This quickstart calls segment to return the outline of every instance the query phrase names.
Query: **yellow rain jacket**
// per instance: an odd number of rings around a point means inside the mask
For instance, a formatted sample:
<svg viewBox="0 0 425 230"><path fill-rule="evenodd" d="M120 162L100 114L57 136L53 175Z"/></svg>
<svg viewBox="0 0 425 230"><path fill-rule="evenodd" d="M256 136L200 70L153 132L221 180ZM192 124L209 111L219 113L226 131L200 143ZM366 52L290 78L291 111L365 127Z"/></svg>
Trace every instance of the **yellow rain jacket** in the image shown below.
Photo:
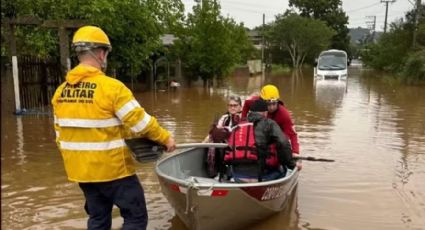
<svg viewBox="0 0 425 230"><path fill-rule="evenodd" d="M165 144L170 134L158 124L155 118L146 113L135 99L132 93L122 82L106 76L101 70L90 66L79 64L67 74L65 82L59 86L54 95L52 101L55 119L56 141L63 157L66 170L69 180L77 182L104 182L114 180L135 174L134 163L130 151L123 140L131 133L138 136L143 136L160 143Z"/></svg>

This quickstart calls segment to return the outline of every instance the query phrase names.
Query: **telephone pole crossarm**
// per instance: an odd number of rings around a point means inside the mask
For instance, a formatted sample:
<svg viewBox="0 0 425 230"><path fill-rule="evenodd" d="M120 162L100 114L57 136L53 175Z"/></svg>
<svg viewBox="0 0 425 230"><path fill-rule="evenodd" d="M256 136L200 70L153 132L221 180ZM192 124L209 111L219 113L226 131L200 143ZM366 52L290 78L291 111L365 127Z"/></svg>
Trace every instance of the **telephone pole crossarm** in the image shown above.
<svg viewBox="0 0 425 230"><path fill-rule="evenodd" d="M388 11L388 7L389 3L393 3L397 0L381 0L381 3L385 3L386 7L385 14L384 31L384 33L386 33L387 27L387 23Z"/></svg>

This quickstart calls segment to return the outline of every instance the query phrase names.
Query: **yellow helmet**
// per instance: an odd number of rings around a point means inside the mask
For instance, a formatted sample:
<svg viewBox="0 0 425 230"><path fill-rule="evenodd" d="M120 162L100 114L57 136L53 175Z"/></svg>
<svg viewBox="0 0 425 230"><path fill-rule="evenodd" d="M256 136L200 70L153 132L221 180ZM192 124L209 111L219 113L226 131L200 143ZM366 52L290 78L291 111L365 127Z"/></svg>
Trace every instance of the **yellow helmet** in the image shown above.
<svg viewBox="0 0 425 230"><path fill-rule="evenodd" d="M100 28L95 26L84 26L80 28L75 32L72 42L72 47L78 52L89 50L95 48L107 48L109 52L113 49L111 45L108 37L104 31Z"/></svg>
<svg viewBox="0 0 425 230"><path fill-rule="evenodd" d="M264 100L279 100L280 97L279 92L279 91L276 86L270 84L265 86L261 89L260 97Z"/></svg>

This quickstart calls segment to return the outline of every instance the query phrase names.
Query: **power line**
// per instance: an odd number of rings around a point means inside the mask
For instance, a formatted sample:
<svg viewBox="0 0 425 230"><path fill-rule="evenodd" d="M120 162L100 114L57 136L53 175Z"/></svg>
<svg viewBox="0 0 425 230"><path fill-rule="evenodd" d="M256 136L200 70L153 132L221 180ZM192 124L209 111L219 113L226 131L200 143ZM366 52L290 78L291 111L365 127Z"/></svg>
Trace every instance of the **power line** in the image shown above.
<svg viewBox="0 0 425 230"><path fill-rule="evenodd" d="M375 3L373 4L359 8L348 11L345 12L347 13L356 12L357 11L372 7L373 6L380 4L381 3Z"/></svg>
<svg viewBox="0 0 425 230"><path fill-rule="evenodd" d="M412 6L415 6L415 3L411 2L413 1L408 0L409 2L409 4L410 2Z"/></svg>
<svg viewBox="0 0 425 230"><path fill-rule="evenodd" d="M265 12L273 14L277 12L263 11L249 9L245 9L236 7L227 7L224 9L220 9L223 11L228 11L233 10L245 12L249 13L262 14L262 12Z"/></svg>
<svg viewBox="0 0 425 230"><path fill-rule="evenodd" d="M224 4L222 4L222 9L225 8L230 8L237 9L243 11L248 11L252 12L253 11L258 12L262 12L260 13L267 11L265 12L276 13L283 13L283 7L282 10L281 10L274 8L265 8L263 5L260 9L258 6L246 4L242 5L237 3L227 2ZM229 6L228 4L232 5L234 6ZM252 6L254 8L249 8ZM226 7L223 7L224 6Z"/></svg>
<svg viewBox="0 0 425 230"><path fill-rule="evenodd" d="M220 3L221 5L230 3L231 4L238 4L240 6L251 6L256 8L257 9L261 8L263 9L266 5L268 9L275 9L280 7L284 7L282 5L278 6L277 5L273 5L267 4L269 5L261 4L255 4L244 1L226 0L222 0L224 1L220 1Z"/></svg>
<svg viewBox="0 0 425 230"><path fill-rule="evenodd" d="M393 11L390 13L401 13L403 14L398 14L390 16L393 18L401 18L399 17L403 18L405 16L405 12L408 12L403 10L404 11ZM363 21L364 19L363 15L358 17L349 17L349 21ZM379 18L384 19L385 17L385 12L383 13L374 14L373 12L370 12L368 13L373 14L377 16L377 18Z"/></svg>

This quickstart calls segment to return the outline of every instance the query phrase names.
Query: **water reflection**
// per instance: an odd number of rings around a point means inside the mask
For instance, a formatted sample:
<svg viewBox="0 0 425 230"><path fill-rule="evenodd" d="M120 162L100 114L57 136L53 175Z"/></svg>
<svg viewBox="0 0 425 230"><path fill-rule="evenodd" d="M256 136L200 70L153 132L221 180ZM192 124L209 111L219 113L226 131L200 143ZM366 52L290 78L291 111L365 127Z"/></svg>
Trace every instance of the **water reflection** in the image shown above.
<svg viewBox="0 0 425 230"><path fill-rule="evenodd" d="M293 191L292 195L289 198L285 208L280 212L269 217L251 226L246 228L246 230L279 229L292 230L299 229L299 224L300 214L298 208L298 186L296 186ZM175 230L186 229L184 223L179 219L176 214L170 221L171 227L166 229Z"/></svg>
<svg viewBox="0 0 425 230"><path fill-rule="evenodd" d="M248 230L278 229L283 229L292 230L299 229L300 214L298 208L298 184L294 189L294 191L290 198L289 197L288 203L284 210L253 226L247 229Z"/></svg>
<svg viewBox="0 0 425 230"><path fill-rule="evenodd" d="M81 215L80 211L75 212L76 209L80 209L82 201L80 195L77 191L72 183L68 183L65 177L62 161L54 143L54 135L51 118L46 116L2 116L2 220L2 226L6 229L44 229L53 222L55 227L61 219L68 219L76 214Z"/></svg>
<svg viewBox="0 0 425 230"><path fill-rule="evenodd" d="M226 111L226 97L233 94L245 97L259 90L263 84L272 83L278 87L285 105L292 114L299 136L301 147L301 154L334 159L335 163L321 163L304 161L304 168L299 178L297 195L291 208L256 225L254 229L424 229L425 220L425 103L424 87L408 86L385 82L371 73L358 68L350 72L346 86L315 84L311 73L257 76L239 75L229 79L227 86L206 90L202 87L180 88L171 92L147 92L134 94L140 104L162 124L174 134L178 143L201 141L205 137L213 120ZM2 78L2 133L1 137L2 211L2 229L85 229L87 216L83 209L84 198L77 185L67 181L61 157L54 143L55 136L52 126L52 118L48 116L28 116L18 117L11 115L12 101L7 93L9 88ZM149 229L185 229L162 194L154 171L155 163L138 164L138 175L145 189L148 208L150 216ZM113 229L119 229L122 222L118 209L113 210Z"/></svg>
<svg viewBox="0 0 425 230"><path fill-rule="evenodd" d="M347 81L327 80L314 80L315 95L316 103L319 106L329 109L335 109L340 107L342 103L344 96L347 91Z"/></svg>
<svg viewBox="0 0 425 230"><path fill-rule="evenodd" d="M17 164L20 165L22 165L26 163L25 159L26 157L24 150L24 139L23 132L22 117L18 116L16 120L16 137L17 145L16 152L18 160Z"/></svg>
<svg viewBox="0 0 425 230"><path fill-rule="evenodd" d="M399 219L405 226L412 227L422 224L421 226L425 226L424 216L425 204L425 184L418 182L425 180L425 173L423 166L425 159L425 107L423 101L423 87L417 86L403 86L390 82L384 82L374 77L372 72L364 72L360 81L368 85L368 91L369 95L374 95L376 107L375 110L377 124L375 128L380 134L378 143L389 152L392 150L397 151L400 155L394 166L394 171L392 183L392 187L405 208Z"/></svg>

